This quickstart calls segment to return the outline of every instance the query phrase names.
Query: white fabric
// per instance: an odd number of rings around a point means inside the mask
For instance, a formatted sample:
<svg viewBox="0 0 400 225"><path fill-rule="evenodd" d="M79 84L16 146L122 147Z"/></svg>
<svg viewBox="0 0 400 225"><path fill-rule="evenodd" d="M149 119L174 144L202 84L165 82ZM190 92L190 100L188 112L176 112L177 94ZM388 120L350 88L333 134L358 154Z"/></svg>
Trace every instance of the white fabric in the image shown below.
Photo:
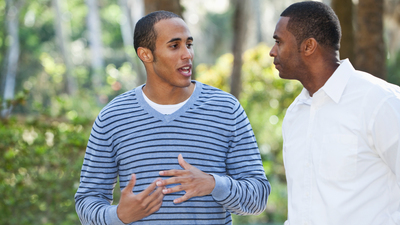
<svg viewBox="0 0 400 225"><path fill-rule="evenodd" d="M283 124L283 136L284 140L283 153L288 187L288 220L285 225L299 225L303 224L326 225L389 225L400 224L400 88L364 72L356 71L348 60L344 60L325 85L311 97L305 88L288 109Z"/></svg>
<svg viewBox="0 0 400 225"><path fill-rule="evenodd" d="M186 100L182 102L177 104L167 105L158 104L152 101L146 96L144 92L143 91L143 96L146 102L154 109L162 114L169 115L175 112L181 108L190 98L190 97ZM196 87L195 85L193 93Z"/></svg>

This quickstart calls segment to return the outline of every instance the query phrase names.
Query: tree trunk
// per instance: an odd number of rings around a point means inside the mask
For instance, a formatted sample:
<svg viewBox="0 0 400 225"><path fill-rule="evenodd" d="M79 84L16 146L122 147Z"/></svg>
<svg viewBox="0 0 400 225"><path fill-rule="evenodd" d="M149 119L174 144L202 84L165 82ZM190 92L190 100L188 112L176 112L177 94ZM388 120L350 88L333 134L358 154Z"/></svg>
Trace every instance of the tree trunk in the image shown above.
<svg viewBox="0 0 400 225"><path fill-rule="evenodd" d="M246 40L246 36L248 16L247 10L248 4L246 1L238 0L233 1L235 5L235 9L233 21L233 53L234 59L232 71L231 76L231 88L230 92L239 100L241 89L241 71L243 62L242 57L244 50L244 44Z"/></svg>
<svg viewBox="0 0 400 225"><path fill-rule="evenodd" d="M133 33L136 23L140 18L144 16L144 5L143 0L119 0L119 4L123 15L121 19L121 23L120 24L123 41L127 60L132 64L137 73L137 84L142 84L146 82L146 75L144 67L139 58L134 56L136 55L134 50L133 43Z"/></svg>
<svg viewBox="0 0 400 225"><path fill-rule="evenodd" d="M355 53L354 38L353 15L353 4L352 0L332 0L331 5L333 9L339 18L342 31L342 35L340 53L340 58L343 59L348 58L351 62L355 62Z"/></svg>
<svg viewBox="0 0 400 225"><path fill-rule="evenodd" d="M260 0L253 0L253 9L252 9L255 13L256 31L256 37L257 43L259 43L263 42L262 26L263 26L262 12L261 7Z"/></svg>
<svg viewBox="0 0 400 225"><path fill-rule="evenodd" d="M19 18L20 8L22 4L22 1L8 0L6 2L6 26L7 32L11 42L8 48L7 53L5 60L5 74L3 82L4 86L2 96L3 101L2 103L1 118L7 118L10 114L12 109L12 105L8 106L7 104L7 100L13 100L14 98L17 71L20 52L19 37Z"/></svg>
<svg viewBox="0 0 400 225"><path fill-rule="evenodd" d="M145 6L145 13L146 15L152 12L160 10L163 10L172 12L182 17L182 9L179 0L144 0Z"/></svg>
<svg viewBox="0 0 400 225"><path fill-rule="evenodd" d="M357 69L365 71L383 79L386 79L386 54L383 36L383 0L359 0L357 18L357 29L358 29L356 37L356 57L355 66Z"/></svg>
<svg viewBox="0 0 400 225"><path fill-rule="evenodd" d="M103 51L103 47L101 37L101 24L98 9L98 4L97 0L85 0L88 7L87 23L88 29L89 39L89 43L91 55L92 78L92 82L93 88L98 88L102 86L104 78L104 68Z"/></svg>
<svg viewBox="0 0 400 225"><path fill-rule="evenodd" d="M65 64L66 68L66 72L64 75L65 89L64 91L68 94L72 95L76 93L77 89L77 85L74 77L72 76L73 72L73 65L71 60L69 34L70 33L62 19L64 13L62 9L63 8L61 4L66 2L59 0L52 0L53 7L55 15L55 27L57 42Z"/></svg>

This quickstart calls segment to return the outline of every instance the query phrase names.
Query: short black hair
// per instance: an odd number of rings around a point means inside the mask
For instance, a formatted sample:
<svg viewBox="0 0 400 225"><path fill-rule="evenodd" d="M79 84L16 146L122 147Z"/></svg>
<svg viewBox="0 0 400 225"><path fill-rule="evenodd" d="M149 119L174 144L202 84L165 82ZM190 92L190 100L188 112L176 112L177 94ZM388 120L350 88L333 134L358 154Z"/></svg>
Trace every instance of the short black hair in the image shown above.
<svg viewBox="0 0 400 225"><path fill-rule="evenodd" d="M292 4L281 13L280 17L290 17L287 26L287 30L295 36L297 43L299 47L304 40L308 38L314 38L321 46L330 47L336 50L340 50L341 29L339 20L333 9L324 3L312 1L305 1Z"/></svg>
<svg viewBox="0 0 400 225"><path fill-rule="evenodd" d="M161 20L169 19L174 18L179 18L183 19L181 17L171 12L167 11L161 11L156 11L149 14L141 18L136 24L134 32L134 47L137 54L137 48L142 47L150 49L152 53L154 52L157 35L157 34L154 28L154 25Z"/></svg>

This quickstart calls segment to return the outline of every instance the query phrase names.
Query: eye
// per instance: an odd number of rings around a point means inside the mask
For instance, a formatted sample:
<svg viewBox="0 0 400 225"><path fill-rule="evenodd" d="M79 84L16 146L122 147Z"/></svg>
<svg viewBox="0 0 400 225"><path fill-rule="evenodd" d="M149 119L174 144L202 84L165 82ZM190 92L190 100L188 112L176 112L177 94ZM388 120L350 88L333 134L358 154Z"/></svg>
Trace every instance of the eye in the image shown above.
<svg viewBox="0 0 400 225"><path fill-rule="evenodd" d="M280 41L276 40L275 39L275 43L279 45L280 43Z"/></svg>
<svg viewBox="0 0 400 225"><path fill-rule="evenodd" d="M174 49L178 47L178 44L174 44L170 46L170 47Z"/></svg>
<svg viewBox="0 0 400 225"><path fill-rule="evenodd" d="M187 48L189 48L189 49L193 47L193 43L189 43L188 45L187 43Z"/></svg>

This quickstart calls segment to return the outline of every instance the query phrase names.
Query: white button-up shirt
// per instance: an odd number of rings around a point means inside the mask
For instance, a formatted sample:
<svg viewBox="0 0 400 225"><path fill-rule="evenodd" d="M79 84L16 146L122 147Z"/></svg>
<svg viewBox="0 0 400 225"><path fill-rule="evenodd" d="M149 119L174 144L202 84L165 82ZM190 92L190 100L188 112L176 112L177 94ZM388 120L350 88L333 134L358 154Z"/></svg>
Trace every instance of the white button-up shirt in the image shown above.
<svg viewBox="0 0 400 225"><path fill-rule="evenodd" d="M400 224L400 88L360 71L356 71L348 60L344 60L334 73L320 90L311 97L305 88L288 109L283 124L283 135L284 141L283 150L288 189L288 221L284 224L297 225L305 224L322 225L385 225Z"/></svg>

